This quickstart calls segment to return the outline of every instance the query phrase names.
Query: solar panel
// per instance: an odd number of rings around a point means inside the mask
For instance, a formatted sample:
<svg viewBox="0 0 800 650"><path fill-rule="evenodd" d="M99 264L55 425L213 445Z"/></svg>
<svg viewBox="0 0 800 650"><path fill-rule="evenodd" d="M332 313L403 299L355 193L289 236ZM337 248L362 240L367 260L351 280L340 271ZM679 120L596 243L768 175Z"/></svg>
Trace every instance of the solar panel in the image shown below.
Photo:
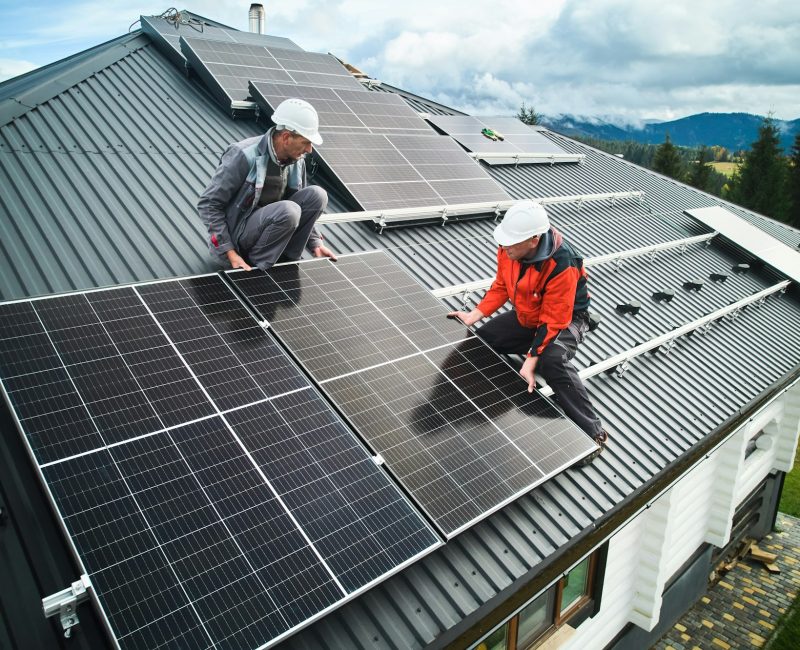
<svg viewBox="0 0 800 650"><path fill-rule="evenodd" d="M503 117L492 117L480 118L463 115L456 116L432 115L426 118L472 153L479 154L509 154L508 158L487 156L484 161L491 165L502 164L529 163L574 162L579 161L581 157L576 155L570 159L567 152L544 135L515 118ZM483 128L501 133L503 140L494 140L482 134ZM518 154L528 154L519 158L512 157Z"/></svg>
<svg viewBox="0 0 800 650"><path fill-rule="evenodd" d="M422 207L440 208L447 205L508 201L510 198L498 184L449 137L422 135L380 135L369 133L349 133L331 132L325 135L324 144L316 151L320 159L340 181L363 210L380 210Z"/></svg>
<svg viewBox="0 0 800 650"><path fill-rule="evenodd" d="M230 272L229 277L265 318L275 332L369 444L446 536L450 538L594 450L595 444L539 394L531 395L517 372L457 322L445 319L442 305L383 252L344 256L336 263L325 260L279 265L266 272Z"/></svg>
<svg viewBox="0 0 800 650"><path fill-rule="evenodd" d="M250 94L264 110L266 115L270 115L281 101L290 97L298 97L311 103L318 112L320 120L320 131L324 138L329 131L396 134L408 133L424 135L436 135L430 127L399 95L362 90L336 89L311 86L260 82L250 81Z"/></svg>
<svg viewBox="0 0 800 650"><path fill-rule="evenodd" d="M224 104L228 105L232 102L249 100L249 81L277 82L357 89L361 89L361 85L333 56L277 47L224 42L181 36L180 47L187 60Z"/></svg>
<svg viewBox="0 0 800 650"><path fill-rule="evenodd" d="M303 50L288 38L259 34L214 26L194 19L176 23L157 16L140 16L140 21L143 31L149 35L162 51L178 63L185 63L185 58L181 51L179 42L181 36L199 39L217 40L222 42L277 47L285 49Z"/></svg>
<svg viewBox="0 0 800 650"><path fill-rule="evenodd" d="M441 541L352 432L217 275L213 275L0 305L0 374L3 390L61 517L114 638L121 648L189 647L253 648L271 645L436 547Z"/></svg>

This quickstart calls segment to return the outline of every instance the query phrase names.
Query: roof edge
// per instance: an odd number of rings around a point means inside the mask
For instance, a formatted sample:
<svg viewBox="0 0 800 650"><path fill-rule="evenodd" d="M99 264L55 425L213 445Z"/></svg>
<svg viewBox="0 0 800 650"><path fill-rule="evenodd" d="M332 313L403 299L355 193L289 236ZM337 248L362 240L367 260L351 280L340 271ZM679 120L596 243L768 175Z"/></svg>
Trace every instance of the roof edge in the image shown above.
<svg viewBox="0 0 800 650"><path fill-rule="evenodd" d="M555 578L565 573L577 562L610 539L617 531L644 510L746 423L757 413L800 380L800 363L778 382L769 387L660 471L654 477L598 518L593 524L579 532L561 548L511 583L456 625L432 641L428 647L434 649L466 647L477 638L491 631L552 583Z"/></svg>
<svg viewBox="0 0 800 650"><path fill-rule="evenodd" d="M42 104L143 47L150 45L150 41L141 31L137 30L47 65L0 83L0 127Z"/></svg>

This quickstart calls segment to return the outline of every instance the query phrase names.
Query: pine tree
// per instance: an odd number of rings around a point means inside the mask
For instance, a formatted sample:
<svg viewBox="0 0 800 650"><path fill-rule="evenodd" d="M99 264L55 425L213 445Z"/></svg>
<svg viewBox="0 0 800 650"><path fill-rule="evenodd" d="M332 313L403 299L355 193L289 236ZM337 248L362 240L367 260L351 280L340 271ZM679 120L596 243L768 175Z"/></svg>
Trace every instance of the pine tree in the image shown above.
<svg viewBox="0 0 800 650"><path fill-rule="evenodd" d="M789 195L791 203L790 215L787 221L796 227L800 228L800 132L795 137L792 150L792 154L789 160Z"/></svg>
<svg viewBox="0 0 800 650"><path fill-rule="evenodd" d="M790 202L788 188L788 166L779 143L779 129L769 115L760 126L758 139L751 145L750 151L744 154L744 160L731 179L729 196L730 200L752 210L784 222L789 218Z"/></svg>
<svg viewBox="0 0 800 650"><path fill-rule="evenodd" d="M528 125L538 125L540 122L540 115L536 112L534 107L526 108L524 101L521 106L520 110L516 116L519 120Z"/></svg>
<svg viewBox="0 0 800 650"><path fill-rule="evenodd" d="M707 162L709 157L707 148L704 144L699 150L697 154L697 160L692 162L688 178L688 183L697 188L704 191L709 191L710 180L712 168Z"/></svg>
<svg viewBox="0 0 800 650"><path fill-rule="evenodd" d="M677 149L671 142L669 134L666 134L664 143L659 146L653 159L653 169L657 172L678 180L682 180L684 176L684 167L679 153Z"/></svg>

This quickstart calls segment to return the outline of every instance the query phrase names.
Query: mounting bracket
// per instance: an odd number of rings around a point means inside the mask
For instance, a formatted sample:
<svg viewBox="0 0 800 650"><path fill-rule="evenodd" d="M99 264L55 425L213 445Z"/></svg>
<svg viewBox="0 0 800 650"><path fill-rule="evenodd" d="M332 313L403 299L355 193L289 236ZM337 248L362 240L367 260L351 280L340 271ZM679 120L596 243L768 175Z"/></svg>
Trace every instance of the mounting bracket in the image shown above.
<svg viewBox="0 0 800 650"><path fill-rule="evenodd" d="M82 575L80 580L74 581L70 587L42 599L42 604L45 617L50 618L58 614L65 638L70 638L73 627L79 624L79 619L76 609L79 604L89 599L88 589L92 586L88 575Z"/></svg>

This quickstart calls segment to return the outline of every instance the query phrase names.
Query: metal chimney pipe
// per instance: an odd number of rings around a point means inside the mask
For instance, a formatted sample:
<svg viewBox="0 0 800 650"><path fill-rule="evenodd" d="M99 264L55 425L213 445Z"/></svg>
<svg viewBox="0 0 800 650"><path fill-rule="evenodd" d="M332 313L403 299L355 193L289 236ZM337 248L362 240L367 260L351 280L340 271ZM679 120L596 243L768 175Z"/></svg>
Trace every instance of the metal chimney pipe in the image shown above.
<svg viewBox="0 0 800 650"><path fill-rule="evenodd" d="M253 33L264 34L265 28L265 11L263 5L259 3L254 3L250 5L249 14L249 31Z"/></svg>

